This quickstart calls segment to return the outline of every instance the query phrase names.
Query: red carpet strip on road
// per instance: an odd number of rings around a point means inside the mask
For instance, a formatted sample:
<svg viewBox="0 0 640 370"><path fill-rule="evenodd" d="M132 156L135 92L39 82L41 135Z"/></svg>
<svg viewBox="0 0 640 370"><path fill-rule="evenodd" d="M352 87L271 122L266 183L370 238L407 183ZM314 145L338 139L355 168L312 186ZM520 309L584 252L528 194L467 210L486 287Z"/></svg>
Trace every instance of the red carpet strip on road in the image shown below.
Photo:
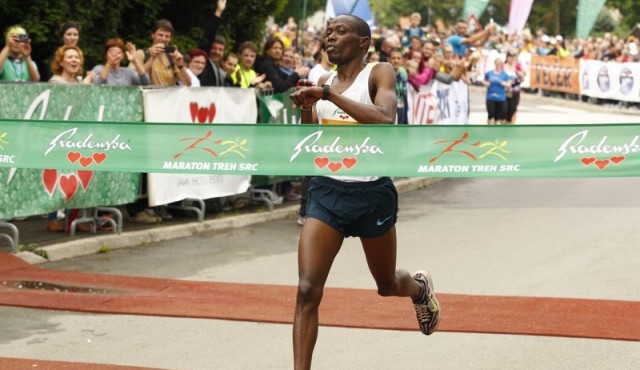
<svg viewBox="0 0 640 370"><path fill-rule="evenodd" d="M201 282L53 271L30 265L11 254L0 254L0 305L85 312L221 319L290 324L293 316L296 288L287 286ZM437 294L444 309L439 331L554 336L640 341L640 302L634 301L525 297L485 296ZM320 325L327 326L396 330L418 330L410 299L378 297L373 290L326 288L320 314ZM43 282L60 286L76 287L68 290L84 288L104 291L100 294L60 292L15 288L16 282Z"/></svg>
<svg viewBox="0 0 640 370"><path fill-rule="evenodd" d="M0 369L23 370L45 369L48 370L85 370L89 369L94 370L159 370L161 369L152 368L123 366L89 363L55 361L53 361L11 358L4 358L0 357Z"/></svg>

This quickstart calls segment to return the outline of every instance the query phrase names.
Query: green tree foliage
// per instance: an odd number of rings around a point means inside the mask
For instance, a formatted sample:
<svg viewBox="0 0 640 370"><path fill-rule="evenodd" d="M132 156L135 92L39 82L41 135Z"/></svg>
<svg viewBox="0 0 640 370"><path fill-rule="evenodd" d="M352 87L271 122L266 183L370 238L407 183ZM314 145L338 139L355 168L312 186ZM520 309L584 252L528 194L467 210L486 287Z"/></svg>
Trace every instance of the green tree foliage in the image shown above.
<svg viewBox="0 0 640 370"><path fill-rule="evenodd" d="M150 46L150 31L157 19L166 18L172 22L176 31L173 40L181 51L186 52L197 45L209 18L213 15L217 1L175 0L130 0L126 1L102 0L82 1L60 0L0 0L0 29L4 32L7 27L14 24L22 24L27 30L32 40L33 56L41 70L48 69L43 63L50 58L61 43L58 31L61 24L70 20L80 23L82 27L80 45L85 55L85 68L91 68L95 65L103 62L103 43L111 37L120 37L127 41L132 41L140 48ZM269 16L281 14L288 2L287 0L245 0L241 1L228 1L226 9L222 16L220 31L228 40L227 48L232 51L236 45L247 40L252 40L260 44L264 31L264 24Z"/></svg>
<svg viewBox="0 0 640 370"><path fill-rule="evenodd" d="M316 12L324 9L326 4L326 0L294 0L290 1L287 1L284 9L279 15L274 18L275 22L280 25L286 24L289 16L293 17L298 23L302 16L303 6L305 1L307 3L307 7L306 11L307 17L311 16Z"/></svg>
<svg viewBox="0 0 640 370"><path fill-rule="evenodd" d="M448 24L457 19L461 16L464 3L464 0L430 0L417 2L413 0L369 0L372 11L375 13L376 21L384 26L391 27L397 24L400 16L408 16L414 12L420 13L422 17L422 25L426 25L429 18L429 9L431 9L430 15L433 24L437 18Z"/></svg>
<svg viewBox="0 0 640 370"><path fill-rule="evenodd" d="M636 0L608 0L605 4L606 7L615 8L619 9L622 16L621 22L625 29L629 30L636 26L640 21L640 1Z"/></svg>

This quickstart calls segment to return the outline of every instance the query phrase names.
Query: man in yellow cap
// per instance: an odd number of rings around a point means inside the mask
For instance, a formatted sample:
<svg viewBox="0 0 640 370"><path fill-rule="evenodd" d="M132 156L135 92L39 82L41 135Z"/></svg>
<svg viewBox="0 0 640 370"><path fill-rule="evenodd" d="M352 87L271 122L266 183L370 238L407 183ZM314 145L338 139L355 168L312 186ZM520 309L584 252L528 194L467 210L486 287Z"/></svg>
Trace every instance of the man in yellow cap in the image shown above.
<svg viewBox="0 0 640 370"><path fill-rule="evenodd" d="M17 25L9 27L5 33L5 45L0 52L0 80L9 81L39 81L40 77L36 64L31 57L31 41L26 31L23 27Z"/></svg>

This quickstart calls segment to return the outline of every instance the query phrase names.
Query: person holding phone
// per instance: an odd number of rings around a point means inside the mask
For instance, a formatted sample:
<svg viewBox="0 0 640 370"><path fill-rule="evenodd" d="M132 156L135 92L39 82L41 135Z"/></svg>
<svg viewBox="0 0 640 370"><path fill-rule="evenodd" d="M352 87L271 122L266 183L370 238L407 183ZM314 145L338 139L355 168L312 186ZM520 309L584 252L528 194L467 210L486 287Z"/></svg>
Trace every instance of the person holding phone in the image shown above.
<svg viewBox="0 0 640 370"><path fill-rule="evenodd" d="M0 80L9 81L40 81L40 76L36 63L32 59L31 55L32 51L30 38L25 29L19 25L14 25L6 29L5 36L5 45L0 52Z"/></svg>
<svg viewBox="0 0 640 370"><path fill-rule="evenodd" d="M174 86L179 82L185 86L191 86L191 80L186 68L183 57L176 46L171 43L172 37L174 33L174 29L170 21L166 19L160 19L156 23L152 30L151 36L152 42L152 46L143 50L136 50L135 58L143 67L145 72L149 75L150 79L151 85L162 86ZM135 64L131 62L130 67L135 69Z"/></svg>

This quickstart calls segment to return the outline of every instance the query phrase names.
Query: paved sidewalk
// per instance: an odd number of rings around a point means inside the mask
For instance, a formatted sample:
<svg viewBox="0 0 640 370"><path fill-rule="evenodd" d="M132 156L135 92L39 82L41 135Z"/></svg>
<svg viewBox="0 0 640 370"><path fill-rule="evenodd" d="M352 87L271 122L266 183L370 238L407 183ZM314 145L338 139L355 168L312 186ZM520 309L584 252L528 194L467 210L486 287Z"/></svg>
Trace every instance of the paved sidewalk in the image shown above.
<svg viewBox="0 0 640 370"><path fill-rule="evenodd" d="M96 235L88 232L77 232L75 236L71 237L63 233L49 232L46 228L47 219L35 215L23 221L15 221L15 225L20 229L20 243L23 250L17 254L29 263L40 263L48 260L53 261L85 255L94 254L106 249L111 250L155 242L191 236L201 233L240 227L277 219L288 218L294 219L298 217L299 201L287 201L275 207L273 211L269 211L263 206L250 206L244 209L227 211L212 215L208 215L203 222L198 222L195 217L177 216L170 220L166 220L159 224L149 225L137 224L128 219L125 214L124 220L123 233L119 234L106 231L97 231ZM418 189L440 180L435 178L396 178L395 183L399 193ZM47 259L43 258L39 255L28 250L32 249L37 249L39 253L46 253ZM0 250L7 251L7 247Z"/></svg>

